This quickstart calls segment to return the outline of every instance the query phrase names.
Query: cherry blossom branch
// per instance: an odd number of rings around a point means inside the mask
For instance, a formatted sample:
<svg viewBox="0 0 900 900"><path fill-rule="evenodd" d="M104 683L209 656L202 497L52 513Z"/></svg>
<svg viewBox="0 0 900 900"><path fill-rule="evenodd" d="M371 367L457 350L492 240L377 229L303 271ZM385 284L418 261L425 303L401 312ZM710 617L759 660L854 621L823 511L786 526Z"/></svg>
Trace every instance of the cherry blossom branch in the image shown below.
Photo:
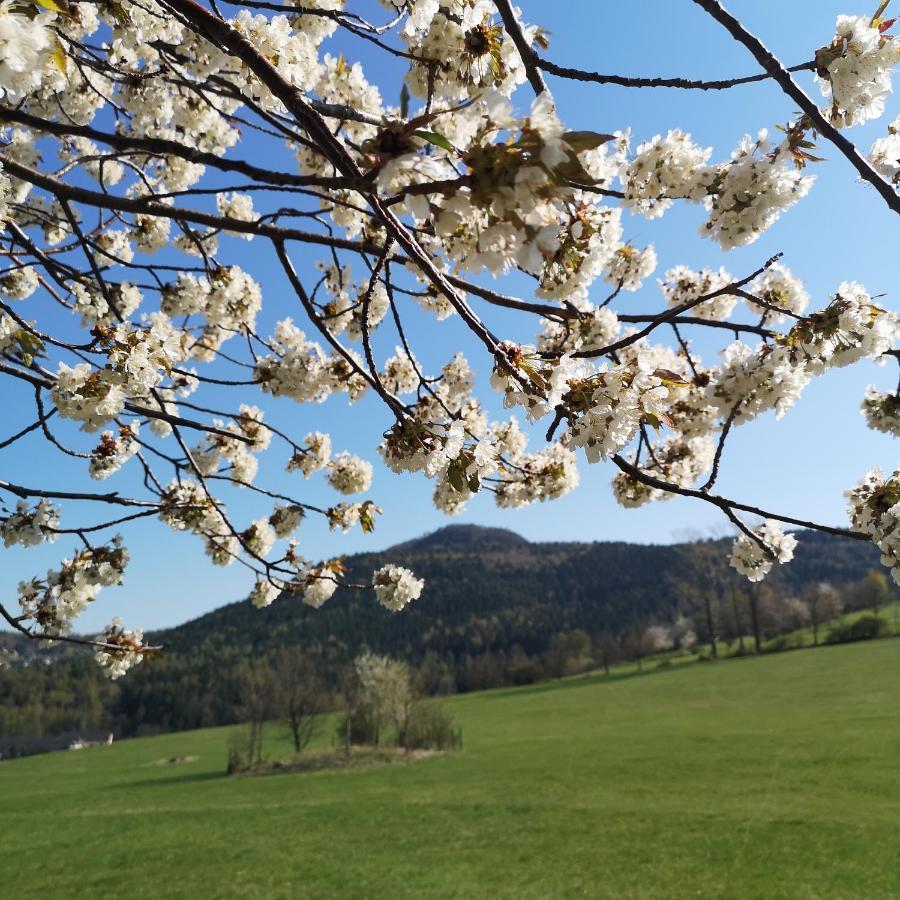
<svg viewBox="0 0 900 900"><path fill-rule="evenodd" d="M20 620L12 616L0 602L0 616L17 632L31 640L59 641L76 645L112 651L121 651L119 646L100 641L67 635L35 633L22 625ZM143 652L157 652L163 648L159 647L145 647Z"/></svg>
<svg viewBox="0 0 900 900"><path fill-rule="evenodd" d="M143 153L156 156L173 156L189 162L210 166L224 172L237 172L267 186L326 187L332 189L365 189L370 186L364 181L357 182L343 177L303 176L271 169L261 168L243 160L221 157L178 142L160 138L143 137L125 133L104 132L94 128L69 122L62 123L39 117L24 110L0 104L0 120L11 122L62 138L83 137L100 142L126 153Z"/></svg>
<svg viewBox="0 0 900 900"><path fill-rule="evenodd" d="M168 413L161 409L152 409L129 401L125 403L124 408L138 415L153 419L158 419L174 426L180 426L212 434L217 434L244 443L252 443L250 439L245 436L225 431L213 425L206 424ZM0 373L7 374L41 388L52 389L54 382L51 378L18 369L0 361Z"/></svg>
<svg viewBox="0 0 900 900"><path fill-rule="evenodd" d="M92 501L101 502L113 505L147 507L158 509L158 502L143 501L119 496L118 492L103 493L56 491L22 486L0 479L0 490L4 490L23 499L36 498Z"/></svg>
<svg viewBox="0 0 900 900"><path fill-rule="evenodd" d="M579 358L592 358L616 352L635 343L654 331L660 325L672 322L681 314L693 308L706 301L732 293L736 289L748 284L764 272L780 259L782 254L778 253L749 275L744 278L674 307L657 315L646 327L609 345L595 350L577 351L572 355Z"/></svg>
<svg viewBox="0 0 900 900"><path fill-rule="evenodd" d="M705 492L711 489L714 485L717 479L723 451L729 433L732 427L743 400L743 398L735 403L728 415L723 426L717 445L710 474L707 480L702 486L700 490Z"/></svg>
<svg viewBox="0 0 900 900"><path fill-rule="evenodd" d="M327 158L342 174L355 178L360 176L359 170L341 142L332 132L300 91L286 81L274 65L262 56L248 40L228 24L218 19L193 0L166 0L166 4L192 22L212 41L241 59L294 116ZM369 195L368 200L373 211L384 224L388 232L419 267L434 287L444 294L470 329L492 353L496 353L498 341L487 330L465 301L458 295L446 277L434 264L428 253L422 249L409 230L375 195Z"/></svg>
<svg viewBox="0 0 900 900"><path fill-rule="evenodd" d="M612 457L614 463L631 478L668 493L699 499L716 506L724 512L739 510L762 518L775 520L800 527L820 531L834 535L864 541L872 540L867 534L849 529L839 528L821 524L807 520L767 511L761 508L709 493L701 489L686 488L650 475L627 461L618 453Z"/></svg>
<svg viewBox="0 0 900 900"><path fill-rule="evenodd" d="M850 140L843 135L821 112L818 107L794 80L789 72L772 52L768 50L761 40L749 31L716 0L692 0L725 28L734 39L746 47L756 60L782 89L803 111L815 129L837 147L856 170L861 178L873 186L893 212L900 214L900 197L891 184L880 175Z"/></svg>
<svg viewBox="0 0 900 900"><path fill-rule="evenodd" d="M516 47L526 71L527 77L534 91L538 95L548 90L537 63L537 57L533 49L526 40L514 9L509 0L495 0L495 4L502 19L506 30Z"/></svg>

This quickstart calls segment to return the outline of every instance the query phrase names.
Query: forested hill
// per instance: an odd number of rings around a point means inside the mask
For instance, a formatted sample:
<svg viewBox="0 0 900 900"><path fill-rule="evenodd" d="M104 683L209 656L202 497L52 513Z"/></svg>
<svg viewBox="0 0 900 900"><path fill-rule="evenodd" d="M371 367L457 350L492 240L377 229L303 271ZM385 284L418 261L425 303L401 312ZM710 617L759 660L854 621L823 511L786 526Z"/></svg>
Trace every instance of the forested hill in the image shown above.
<svg viewBox="0 0 900 900"><path fill-rule="evenodd" d="M728 567L728 540L653 547L623 543L531 543L509 531L468 526L452 526L384 551L347 558L349 581L368 582L374 569L389 561L405 565L427 581L423 596L401 613L392 614L377 604L371 592L340 591L318 611L308 608L296 597L284 596L266 610L254 609L248 601L236 602L178 627L149 635L165 652L112 683L105 677L87 652L60 645L48 653L33 643L0 634L0 678L0 739L0 752L16 743L15 735L35 736L88 728L108 728L121 735L193 728L239 721L247 664L269 665L279 647L296 646L305 652L333 690L340 687L345 666L364 648L404 659L417 669L422 690L433 692L478 689L533 680L595 665L609 653L632 659L649 625L666 625L685 615L701 643L708 639L708 607L719 639L728 641L749 633L751 601L763 639L790 629L791 599L813 583L830 581L846 599L859 595L858 584L879 563L874 545L803 532L792 564L777 568L762 586L751 587Z"/></svg>
<svg viewBox="0 0 900 900"><path fill-rule="evenodd" d="M692 603L703 590L721 593L733 583L747 587L727 565L729 540L659 546L616 542L586 543L532 543L508 530L467 525L453 525L379 553L351 556L346 561L349 581L367 582L375 568L392 561L405 566L427 581L422 597L400 614L392 614L375 603L371 592L340 591L321 609L313 610L287 595L265 610L256 610L246 602L230 604L193 621L152 636L171 651L180 653L199 645L260 650L270 646L296 642L332 654L354 655L362 646L417 661L429 650L456 656L519 644L528 654L544 652L552 634L573 629L620 632L636 622L670 618L677 607ZM860 579L878 563L878 553L872 544L801 531L794 562L773 572L766 585L784 594L797 593L810 582L827 581L840 585Z"/></svg>

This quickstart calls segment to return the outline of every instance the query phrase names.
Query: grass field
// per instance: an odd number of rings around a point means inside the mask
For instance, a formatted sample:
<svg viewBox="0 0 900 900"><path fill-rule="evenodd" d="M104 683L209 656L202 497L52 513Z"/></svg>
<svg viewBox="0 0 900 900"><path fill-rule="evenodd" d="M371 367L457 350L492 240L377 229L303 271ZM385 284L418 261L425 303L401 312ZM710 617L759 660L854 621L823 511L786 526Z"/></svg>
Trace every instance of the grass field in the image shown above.
<svg viewBox="0 0 900 900"><path fill-rule="evenodd" d="M4 898L443 898L866 898L900 898L900 641L884 641L649 671L642 675L600 676L455 698L451 701L464 730L464 752L378 768L244 778L223 777L228 729L177 734L0 763L0 837L4 852L0 894ZM196 758L177 765L159 764L175 756Z"/></svg>

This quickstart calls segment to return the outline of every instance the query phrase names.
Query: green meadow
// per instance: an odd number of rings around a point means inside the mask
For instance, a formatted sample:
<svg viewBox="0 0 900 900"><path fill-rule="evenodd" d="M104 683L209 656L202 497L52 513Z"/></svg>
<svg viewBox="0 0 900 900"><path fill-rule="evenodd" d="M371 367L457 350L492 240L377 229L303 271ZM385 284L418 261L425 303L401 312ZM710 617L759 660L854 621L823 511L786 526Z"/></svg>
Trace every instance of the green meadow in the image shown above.
<svg viewBox="0 0 900 900"><path fill-rule="evenodd" d="M800 652L583 677L555 683L458 697L449 701L464 731L464 751L410 762L333 771L226 778L227 728L124 741L111 746L0 762L0 835L4 852L0 897L21 898L489 898L895 898L900 892L900 640L883 640ZM287 753L276 726L270 726L269 755Z"/></svg>

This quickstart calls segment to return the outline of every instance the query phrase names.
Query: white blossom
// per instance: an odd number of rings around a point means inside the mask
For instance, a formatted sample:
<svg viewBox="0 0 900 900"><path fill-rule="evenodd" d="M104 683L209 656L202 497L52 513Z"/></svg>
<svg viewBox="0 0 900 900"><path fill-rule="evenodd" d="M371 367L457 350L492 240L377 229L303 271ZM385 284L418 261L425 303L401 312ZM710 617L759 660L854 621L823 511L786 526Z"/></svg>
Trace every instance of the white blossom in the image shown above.
<svg viewBox="0 0 900 900"><path fill-rule="evenodd" d="M900 184L900 116L898 116L889 124L887 136L876 139L870 150L869 160L878 172L885 178L895 185Z"/></svg>
<svg viewBox="0 0 900 900"><path fill-rule="evenodd" d="M47 499L41 499L32 510L24 500L18 501L16 511L4 520L0 520L0 533L7 548L16 544L26 547L36 546L45 541L51 542L56 539L55 529L59 526L60 509L52 505Z"/></svg>
<svg viewBox="0 0 900 900"><path fill-rule="evenodd" d="M0 292L7 298L13 300L21 300L30 297L37 289L39 285L38 273L33 266L26 265L12 269L0 278Z"/></svg>
<svg viewBox="0 0 900 900"><path fill-rule="evenodd" d="M696 272L685 266L677 266L666 271L664 278L659 285L670 307L680 307L684 304L692 303L702 297L719 292L716 296L686 308L685 315L714 320L723 320L729 318L739 297L724 290L735 282L735 278L722 267L717 271L706 269Z"/></svg>
<svg viewBox="0 0 900 900"><path fill-rule="evenodd" d="M896 393L883 393L877 390L872 384L866 388L865 394L861 407L867 426L871 429L896 436L900 436L900 396Z"/></svg>
<svg viewBox="0 0 900 900"><path fill-rule="evenodd" d="M127 673L131 668L142 661L146 652L143 642L143 630L125 630L121 619L116 617L103 633L94 639L105 644L95 650L95 659L111 679L115 680Z"/></svg>
<svg viewBox="0 0 900 900"><path fill-rule="evenodd" d="M279 596L283 588L267 579L256 581L249 597L251 604L257 608L262 608L270 606Z"/></svg>
<svg viewBox="0 0 900 900"><path fill-rule="evenodd" d="M653 245L639 249L626 244L617 249L609 262L605 276L606 281L617 288L630 292L639 290L644 280L654 272L657 266L657 256Z"/></svg>
<svg viewBox="0 0 900 900"><path fill-rule="evenodd" d="M332 573L327 568L310 569L302 594L303 603L313 608L319 608L332 597L337 587L337 583Z"/></svg>
<svg viewBox="0 0 900 900"><path fill-rule="evenodd" d="M886 97L892 90L892 70L900 60L900 47L895 39L881 32L869 17L841 15L837 19L835 37L831 45L822 48L816 52L817 73L823 96L831 99L831 106L827 111L833 123L839 127L849 127L883 115Z"/></svg>
<svg viewBox="0 0 900 900"><path fill-rule="evenodd" d="M345 452L334 456L328 464L327 482L341 494L352 494L366 491L370 488L372 480L372 464L358 457Z"/></svg>
<svg viewBox="0 0 900 900"><path fill-rule="evenodd" d="M701 235L717 240L723 249L728 250L754 242L788 209L809 192L815 179L814 176L802 175L788 146L787 140L775 150L768 152L767 134L763 129L755 140L746 134L728 162L717 167L715 177L704 203L709 213L708 221L700 228Z"/></svg>
<svg viewBox="0 0 900 900"><path fill-rule="evenodd" d="M306 435L304 439L305 448L293 455L287 466L288 471L300 470L306 479L315 472L325 468L329 462L331 455L331 440L329 435L319 432L311 432Z"/></svg>
<svg viewBox="0 0 900 900"><path fill-rule="evenodd" d="M676 198L697 201L703 200L714 174L707 165L713 148L702 149L692 141L689 134L676 129L669 131L664 139L660 134L637 147L636 154L624 173L623 180L625 197L624 202L633 212L640 212L650 219L661 216Z"/></svg>
<svg viewBox="0 0 900 900"><path fill-rule="evenodd" d="M70 633L74 619L78 617L96 597L101 588L121 583L129 555L118 537L111 544L82 549L63 561L58 568L49 570L44 580L35 579L19 584L18 597L23 616L39 623L48 636Z"/></svg>
<svg viewBox="0 0 900 900"><path fill-rule="evenodd" d="M299 526L304 516L303 508L294 504L278 504L269 518L269 522L278 538L284 538L290 536Z"/></svg>
<svg viewBox="0 0 900 900"><path fill-rule="evenodd" d="M778 324L789 318L785 313L802 314L807 308L810 298L802 282L792 274L788 268L778 263L774 263L746 287L746 293L764 302L758 303L746 298L747 306L751 313L761 316L765 324Z"/></svg>
<svg viewBox="0 0 900 900"><path fill-rule="evenodd" d="M119 470L124 464L136 454L140 448L137 439L139 428L139 422L135 421L126 426L121 427L117 434L111 431L102 432L100 443L92 452L89 467L89 473L92 478L99 480L103 480L109 477Z"/></svg>
<svg viewBox="0 0 900 900"><path fill-rule="evenodd" d="M845 492L850 520L853 528L868 534L880 551L882 564L890 569L893 580L900 585L900 470L896 470L890 478L885 479L880 469L873 469L852 489Z"/></svg>
<svg viewBox="0 0 900 900"><path fill-rule="evenodd" d="M408 603L419 598L424 586L424 580L416 578L410 570L396 565L386 565L374 572L372 582L378 602L389 610L396 612L402 610Z"/></svg>
<svg viewBox="0 0 900 900"><path fill-rule="evenodd" d="M775 562L786 563L792 559L798 540L791 534L785 534L777 522L770 519L752 531L759 540L742 533L735 538L729 564L752 582L761 581L771 570Z"/></svg>
<svg viewBox="0 0 900 900"><path fill-rule="evenodd" d="M5 0L0 6L0 89L6 102L16 104L40 86L43 72L51 64L51 54L55 45L54 36L49 27L55 16L44 13L31 17L15 11L10 0Z"/></svg>

